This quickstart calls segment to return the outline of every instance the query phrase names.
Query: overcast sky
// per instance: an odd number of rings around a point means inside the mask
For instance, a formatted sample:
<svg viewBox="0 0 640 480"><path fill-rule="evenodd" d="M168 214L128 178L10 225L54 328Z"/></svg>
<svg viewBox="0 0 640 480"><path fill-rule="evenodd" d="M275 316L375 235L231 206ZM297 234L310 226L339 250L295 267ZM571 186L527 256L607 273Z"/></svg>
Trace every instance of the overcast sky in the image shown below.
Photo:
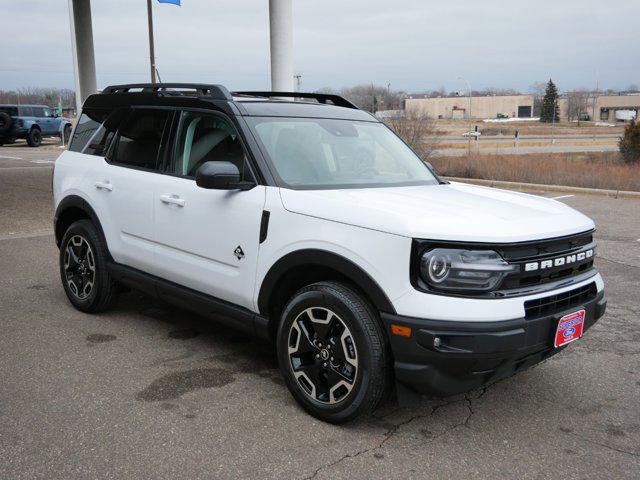
<svg viewBox="0 0 640 480"><path fill-rule="evenodd" d="M532 83L552 77L562 90L581 87L595 88L597 77L601 88L625 88L631 84L640 84L640 0L445 0L294 0L294 37L295 71L303 75L303 91L327 87L337 88L371 82L413 92L444 87L450 91L464 88L459 76L467 78L475 90L492 86L527 90ZM157 65L163 81L220 82L232 89L269 89L269 55L268 0L182 0L182 7L154 2ZM67 0L0 0L2 41L0 45L0 90L31 86L74 87ZM92 0L92 8L98 87L119 83L148 81L148 44L145 0Z"/></svg>

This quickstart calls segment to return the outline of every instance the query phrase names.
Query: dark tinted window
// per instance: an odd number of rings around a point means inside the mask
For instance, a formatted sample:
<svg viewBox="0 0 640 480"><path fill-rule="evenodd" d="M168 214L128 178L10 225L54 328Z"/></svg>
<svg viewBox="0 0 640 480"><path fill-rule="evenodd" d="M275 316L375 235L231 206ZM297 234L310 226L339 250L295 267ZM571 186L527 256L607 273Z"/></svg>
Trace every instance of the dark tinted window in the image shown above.
<svg viewBox="0 0 640 480"><path fill-rule="evenodd" d="M181 113L179 128L175 149L173 165L169 169L169 173L190 177L194 177L197 170L202 164L208 161L227 161L236 165L244 180L248 173L247 164L242 146L237 132L230 122L218 116L206 113L185 111Z"/></svg>
<svg viewBox="0 0 640 480"><path fill-rule="evenodd" d="M79 119L69 146L69 150L77 152L82 152L88 144L102 123L107 118L108 111L101 109L84 109ZM92 152L84 152L87 153L94 153Z"/></svg>
<svg viewBox="0 0 640 480"><path fill-rule="evenodd" d="M21 106L20 108L19 106L20 115L23 116L30 117L28 116L33 116L33 111L32 107L27 107Z"/></svg>
<svg viewBox="0 0 640 480"><path fill-rule="evenodd" d="M18 114L18 109L17 107L5 106L0 106L0 112L6 113L10 115L11 116L17 116Z"/></svg>
<svg viewBox="0 0 640 480"><path fill-rule="evenodd" d="M32 116L33 115L35 117L44 117L44 108L40 107L31 107L33 112Z"/></svg>
<svg viewBox="0 0 640 480"><path fill-rule="evenodd" d="M163 132L171 112L158 109L133 109L120 126L116 141L110 159L113 163L140 168L157 169L158 158Z"/></svg>

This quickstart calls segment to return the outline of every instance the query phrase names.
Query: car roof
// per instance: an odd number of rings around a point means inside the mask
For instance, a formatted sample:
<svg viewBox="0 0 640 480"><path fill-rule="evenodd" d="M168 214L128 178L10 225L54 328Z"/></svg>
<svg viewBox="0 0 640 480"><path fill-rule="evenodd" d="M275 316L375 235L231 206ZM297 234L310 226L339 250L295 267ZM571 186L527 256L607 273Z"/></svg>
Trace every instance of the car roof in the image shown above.
<svg viewBox="0 0 640 480"><path fill-rule="evenodd" d="M12 103L14 104L0 104L0 107L31 107L48 108L52 108L48 106L47 105L33 104L18 104Z"/></svg>

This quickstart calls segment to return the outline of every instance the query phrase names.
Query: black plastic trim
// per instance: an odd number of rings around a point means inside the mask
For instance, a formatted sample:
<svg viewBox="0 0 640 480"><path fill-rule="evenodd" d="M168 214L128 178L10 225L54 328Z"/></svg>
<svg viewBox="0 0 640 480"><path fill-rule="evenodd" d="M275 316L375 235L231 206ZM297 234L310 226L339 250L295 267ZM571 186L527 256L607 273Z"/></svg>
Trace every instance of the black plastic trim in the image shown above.
<svg viewBox="0 0 640 480"><path fill-rule="evenodd" d="M393 323L411 328L412 334L409 338L388 334L394 356L396 380L404 387L414 391L444 396L456 394L492 383L533 365L563 350L566 347L554 348L553 341L558 321L562 316L583 307L586 311L584 332L594 325L605 312L607 303L604 291L599 291L597 296L580 305L550 314L528 319L522 318L491 322L447 321L408 317L383 313L381 317L387 333Z"/></svg>
<svg viewBox="0 0 640 480"><path fill-rule="evenodd" d="M318 103L335 105L336 106L360 110L357 106L339 95L319 93L295 92L282 92L260 91L239 91L233 92L230 95L267 98L298 98L315 99Z"/></svg>
<svg viewBox="0 0 640 480"><path fill-rule="evenodd" d="M182 286L161 278L115 262L109 261L107 268L114 279L132 288L137 289L172 304L229 326L257 336L266 340L270 340L267 327L268 319L245 308L192 289Z"/></svg>
<svg viewBox="0 0 640 480"><path fill-rule="evenodd" d="M61 200L56 209L53 219L55 237L56 245L59 247L65 232L58 232L58 222L64 211L70 208L77 208L81 210L89 217L96 227L101 238L105 245L107 244L103 229L97 215L89 203L81 197L76 195L69 195Z"/></svg>
<svg viewBox="0 0 640 480"><path fill-rule="evenodd" d="M198 96L203 96L219 100L233 101L233 99L229 92L224 86L216 84L173 83L158 83L154 84L148 83L137 83L135 84L112 85L107 87L102 90L102 94L127 93L132 89L140 89L145 93L163 94L167 89L179 89L194 90Z"/></svg>
<svg viewBox="0 0 640 480"><path fill-rule="evenodd" d="M269 222L270 216L270 212L266 210L263 210L261 220L259 240L259 243L262 243L267 239Z"/></svg>
<svg viewBox="0 0 640 480"><path fill-rule="evenodd" d="M264 315L268 310L269 300L279 281L291 269L302 266L318 266L327 267L337 271L352 281L367 294L378 310L382 312L395 313L395 309L387 296L379 285L363 270L350 260L337 254L323 250L313 249L305 249L292 252L279 259L269 270L262 283L258 299L259 311Z"/></svg>

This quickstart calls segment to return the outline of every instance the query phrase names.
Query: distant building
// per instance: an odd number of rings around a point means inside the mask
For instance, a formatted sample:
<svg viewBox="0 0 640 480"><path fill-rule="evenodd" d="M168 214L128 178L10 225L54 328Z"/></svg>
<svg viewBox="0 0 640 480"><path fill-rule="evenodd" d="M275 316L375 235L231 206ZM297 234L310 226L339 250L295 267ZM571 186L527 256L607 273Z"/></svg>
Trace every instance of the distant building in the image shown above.
<svg viewBox="0 0 640 480"><path fill-rule="evenodd" d="M469 118L482 119L496 118L502 116L525 118L533 117L534 95L511 95L509 96L479 96L471 98L471 104L468 96L429 98L406 98L405 103L405 109L408 114L415 114L426 115L432 118L453 119L465 119ZM600 95L590 98L586 109L583 113L588 115L595 121L614 122L628 120L630 116L629 112L635 112L635 118L640 118L640 94ZM566 119L568 110L567 99L561 97L558 102L561 119Z"/></svg>
<svg viewBox="0 0 640 480"><path fill-rule="evenodd" d="M405 108L408 114L415 114L426 115L433 118L453 119L476 118L496 118L500 116L527 118L533 117L534 95L511 95L509 96L484 96L472 97L471 102L468 96L431 98L409 98L405 100Z"/></svg>

